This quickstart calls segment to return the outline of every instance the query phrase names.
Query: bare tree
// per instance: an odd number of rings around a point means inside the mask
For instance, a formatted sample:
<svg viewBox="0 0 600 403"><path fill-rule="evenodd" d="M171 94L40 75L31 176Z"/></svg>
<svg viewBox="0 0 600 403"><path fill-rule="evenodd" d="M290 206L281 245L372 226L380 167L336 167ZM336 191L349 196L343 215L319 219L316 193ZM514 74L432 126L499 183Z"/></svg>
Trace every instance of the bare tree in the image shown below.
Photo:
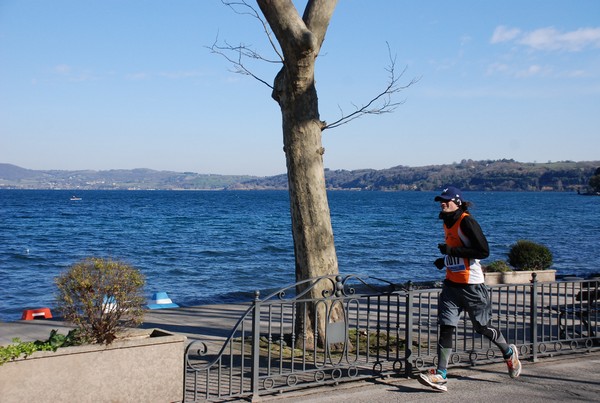
<svg viewBox="0 0 600 403"><path fill-rule="evenodd" d="M320 119L317 94L314 77L315 63L338 0L308 0L302 18L291 0L256 0L266 22L262 19L256 10L245 1L222 1L238 13L251 15L260 21L278 58L274 61L265 58L243 45L237 46L212 44L211 50L222 55L234 66L236 72L252 76L272 89L272 97L280 106L282 117L283 139L287 168L295 259L296 280L301 281L321 276L338 274L338 264L326 190L323 159L324 150L321 139L323 130L339 126L365 114L379 114L393 111L399 104L391 101L391 95L406 87L398 87L398 78L395 74L395 62L390 53L389 84L383 91L363 106L355 106L355 111L329 124ZM282 67L276 76L273 85L253 74L243 63L246 58L281 63ZM315 329L322 338L325 334L326 320L319 323L306 323L296 328L301 331L305 327L304 342L307 346L313 345ZM325 318L332 323L344 318L342 309L332 309L326 314L322 312L315 316L312 306L306 319L310 322L316 317ZM324 291L325 284L310 289L309 297L318 298ZM297 292L301 293L312 285L305 283ZM321 304L321 310L327 308Z"/></svg>

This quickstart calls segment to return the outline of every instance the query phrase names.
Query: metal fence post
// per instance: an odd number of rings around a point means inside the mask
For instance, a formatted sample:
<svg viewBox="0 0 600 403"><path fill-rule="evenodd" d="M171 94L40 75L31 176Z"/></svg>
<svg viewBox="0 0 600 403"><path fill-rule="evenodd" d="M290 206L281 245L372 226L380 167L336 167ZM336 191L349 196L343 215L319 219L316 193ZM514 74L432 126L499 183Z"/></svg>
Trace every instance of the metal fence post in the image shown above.
<svg viewBox="0 0 600 403"><path fill-rule="evenodd" d="M410 280L407 284L406 301L406 309L405 332L405 358L406 362L405 369L405 376L409 378L413 370L412 345L413 347L413 303L414 297L412 287L412 283Z"/></svg>
<svg viewBox="0 0 600 403"><path fill-rule="evenodd" d="M530 306L530 332L532 360L536 362L538 358L538 315L538 286L537 275L534 271L532 274L530 299L531 297Z"/></svg>
<svg viewBox="0 0 600 403"><path fill-rule="evenodd" d="M252 331L252 347L251 358L252 362L251 375L251 384L252 400L254 401L259 398L259 370L260 348L260 313L261 309L260 296L260 291L256 290L253 302Z"/></svg>

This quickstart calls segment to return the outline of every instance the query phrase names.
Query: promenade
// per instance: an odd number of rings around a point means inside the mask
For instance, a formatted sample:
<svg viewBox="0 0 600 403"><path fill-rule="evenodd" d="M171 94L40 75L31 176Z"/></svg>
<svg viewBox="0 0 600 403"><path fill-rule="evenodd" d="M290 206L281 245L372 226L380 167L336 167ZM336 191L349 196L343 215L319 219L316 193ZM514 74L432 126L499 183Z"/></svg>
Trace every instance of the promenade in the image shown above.
<svg viewBox="0 0 600 403"><path fill-rule="evenodd" d="M272 396L262 396L262 401L309 402L336 402L340 401L365 402L508 402L525 401L529 403L554 401L573 402L585 402L600 401L600 352L564 355L541 359L535 363L523 359L523 374L515 380L509 378L504 363L464 368L450 369L447 393L436 392L421 385L417 380L400 377L391 377L379 380L351 382L337 385L305 389ZM225 304L147 311L142 328L159 328L187 336L190 341L201 337L217 343L225 338L247 305ZM51 329L58 329L64 332L70 328L65 323L55 320L35 320L31 321L0 322L0 345L8 344L14 336L26 341L47 338Z"/></svg>
<svg viewBox="0 0 600 403"><path fill-rule="evenodd" d="M219 305L209 305L190 307L183 307L171 309L146 310L141 328L157 328L184 335L190 342L199 338L218 341L225 339L241 315L248 308L249 304L223 304ZM72 328L65 323L57 319L45 320L40 320L0 322L0 345L5 345L11 343L12 339L17 337L24 341L46 340L52 329L58 329L62 334L67 332Z"/></svg>
<svg viewBox="0 0 600 403"><path fill-rule="evenodd" d="M468 403L534 402L600 402L600 376L598 372L600 365L600 352L582 354L564 355L559 357L547 358L535 363L526 360L522 361L523 369L521 376L512 380L507 373L506 366L502 363L467 368L449 369L448 392L436 392L420 384L416 379L396 378L342 384L335 386L308 389L271 397L267 396L263 397L263 401L294 403L319 403L349 401L354 403L417 402Z"/></svg>

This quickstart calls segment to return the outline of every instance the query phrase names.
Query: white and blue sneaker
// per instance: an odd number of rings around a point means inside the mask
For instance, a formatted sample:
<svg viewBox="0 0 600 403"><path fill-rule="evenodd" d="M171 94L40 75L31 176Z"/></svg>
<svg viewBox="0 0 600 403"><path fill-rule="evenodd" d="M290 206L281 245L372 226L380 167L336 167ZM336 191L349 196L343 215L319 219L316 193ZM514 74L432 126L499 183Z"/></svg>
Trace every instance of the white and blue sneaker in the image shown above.
<svg viewBox="0 0 600 403"><path fill-rule="evenodd" d="M512 351L511 356L505 359L508 369L509 376L512 378L516 378L520 375L522 366L518 357L518 350L515 344L508 345Z"/></svg>
<svg viewBox="0 0 600 403"><path fill-rule="evenodd" d="M447 380L442 374L438 373L436 369L432 369L425 373L420 373L418 378L417 378L420 383L426 386L428 386L437 391L444 392L448 391L446 386Z"/></svg>

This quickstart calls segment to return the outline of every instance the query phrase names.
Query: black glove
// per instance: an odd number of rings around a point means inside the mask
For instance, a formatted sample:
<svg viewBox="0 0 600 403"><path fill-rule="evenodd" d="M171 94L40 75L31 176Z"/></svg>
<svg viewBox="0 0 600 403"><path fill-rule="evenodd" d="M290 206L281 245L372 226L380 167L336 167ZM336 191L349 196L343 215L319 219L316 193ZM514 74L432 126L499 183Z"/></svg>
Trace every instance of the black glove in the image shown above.
<svg viewBox="0 0 600 403"><path fill-rule="evenodd" d="M447 255L449 251L450 248L444 243L440 243L439 245L438 243L438 248L442 254Z"/></svg>
<svg viewBox="0 0 600 403"><path fill-rule="evenodd" d="M434 261L434 265L440 270L444 269L445 265L445 258L439 258Z"/></svg>

